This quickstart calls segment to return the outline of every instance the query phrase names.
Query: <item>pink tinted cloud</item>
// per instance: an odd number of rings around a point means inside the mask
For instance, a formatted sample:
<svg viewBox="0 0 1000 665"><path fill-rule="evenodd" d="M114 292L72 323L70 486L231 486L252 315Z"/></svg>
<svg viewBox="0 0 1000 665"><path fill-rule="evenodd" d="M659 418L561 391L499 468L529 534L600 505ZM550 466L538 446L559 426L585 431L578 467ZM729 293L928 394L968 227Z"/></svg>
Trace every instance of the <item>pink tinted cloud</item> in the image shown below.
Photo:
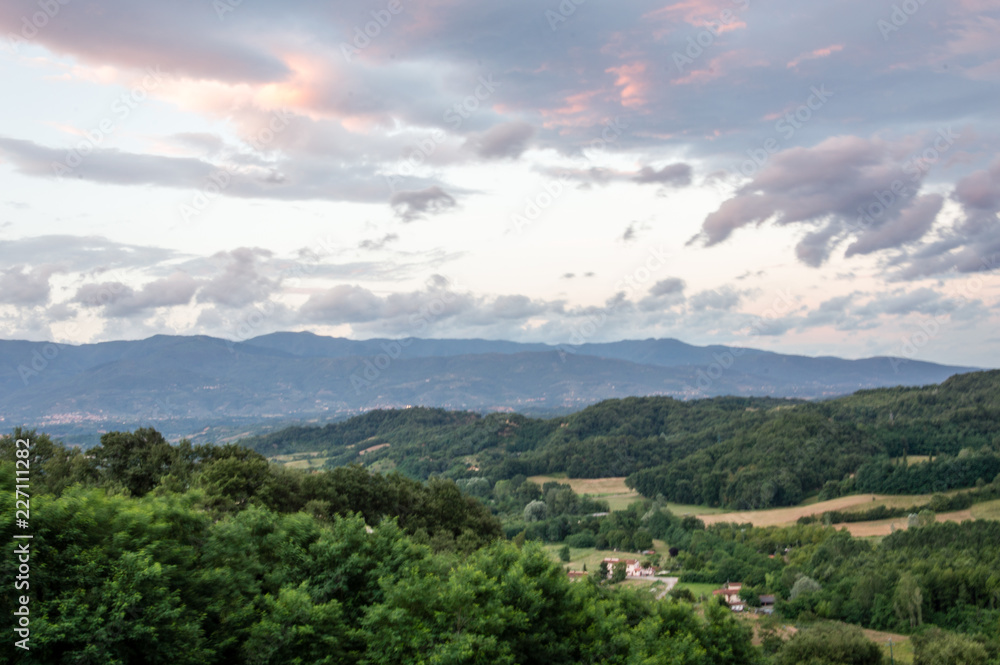
<svg viewBox="0 0 1000 665"><path fill-rule="evenodd" d="M787 63L786 68L796 68L800 63L804 61L828 57L834 53L840 52L844 48L842 44L836 44L823 48L817 49L807 53L802 54Z"/></svg>
<svg viewBox="0 0 1000 665"><path fill-rule="evenodd" d="M770 63L766 58L742 49L725 52L710 59L704 68L691 70L687 75L672 80L672 83L678 85L703 84L730 74L737 70L755 67L767 67Z"/></svg>
<svg viewBox="0 0 1000 665"><path fill-rule="evenodd" d="M649 88L649 82L646 76L646 64L642 62L635 62L630 64L607 68L605 71L616 75L615 87L621 88L620 93L621 104L626 107L640 107L646 104L648 100L647 95Z"/></svg>

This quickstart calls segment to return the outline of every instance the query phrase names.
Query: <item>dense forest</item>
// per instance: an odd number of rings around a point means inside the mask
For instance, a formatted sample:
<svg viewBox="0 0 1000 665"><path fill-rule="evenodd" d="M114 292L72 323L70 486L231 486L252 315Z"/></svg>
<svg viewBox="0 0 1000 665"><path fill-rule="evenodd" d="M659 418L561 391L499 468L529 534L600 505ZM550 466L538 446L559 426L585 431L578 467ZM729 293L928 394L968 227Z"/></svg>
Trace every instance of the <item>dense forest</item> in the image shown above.
<svg viewBox="0 0 1000 665"><path fill-rule="evenodd" d="M932 520L873 544L817 524L765 529L729 523L706 527L698 518L673 516L662 499L642 501L616 512L556 481L540 486L521 476L492 483L481 477L419 481L396 472L379 474L358 466L307 472L268 463L262 455L237 445L170 445L154 429L106 433L96 449L68 448L36 432L18 429L0 440L0 473L5 511L14 513L14 459L31 466L30 649L17 663L233 663L456 663L787 664L883 663L882 652L855 628L834 621L914 634L918 663L1000 663L999 522L934 524ZM752 645L750 625L713 600L698 603L685 589L659 600L646 590L616 584L596 574L574 584L537 541L552 540L633 551L649 546L654 538L670 543L655 559L687 582L744 581L746 602L753 607L766 592L777 595L780 615L805 623L789 640L776 633L774 622L760 622L761 647ZM12 589L19 565L13 556L0 560L3 603L10 613L19 601ZM975 491L1000 493L1000 481ZM2 534L10 540L16 528L8 521ZM15 444L30 439L30 450Z"/></svg>
<svg viewBox="0 0 1000 665"><path fill-rule="evenodd" d="M679 503L750 509L796 504L809 494L825 490L831 496L856 491L915 493L971 486L978 481L989 482L1000 468L1000 370L957 375L938 386L870 390L823 402L760 398L724 397L683 402L662 396L605 401L568 416L548 420L534 419L515 414L480 414L432 409L379 410L323 427L294 427L241 442L267 456L306 451L318 452L330 467L359 463L378 469L395 469L418 480L437 475L457 479L481 476L494 481L541 474L564 473L571 477L627 476L630 485L649 498L660 496ZM913 455L935 457L927 467L892 462Z"/></svg>
<svg viewBox="0 0 1000 665"><path fill-rule="evenodd" d="M383 477L358 467L308 474L270 465L257 453L235 446L170 446L153 430L105 434L101 446L84 455L36 433L19 430L0 441L4 509L14 513L14 459L27 459L33 472L31 504L30 649L20 662L110 665L136 663L192 664L489 663L689 663L693 665L763 663L763 653L751 645L749 631L720 606L707 607L702 616L680 601L657 602L649 592L610 588L598 582L571 584L563 570L537 545L516 546L499 537L499 524L482 505L446 479L423 484L395 473ZM19 565L13 556L0 560L6 616L16 607L13 581ZM16 440L31 440L30 456L16 456ZM14 524L5 521L4 535L10 543Z"/></svg>

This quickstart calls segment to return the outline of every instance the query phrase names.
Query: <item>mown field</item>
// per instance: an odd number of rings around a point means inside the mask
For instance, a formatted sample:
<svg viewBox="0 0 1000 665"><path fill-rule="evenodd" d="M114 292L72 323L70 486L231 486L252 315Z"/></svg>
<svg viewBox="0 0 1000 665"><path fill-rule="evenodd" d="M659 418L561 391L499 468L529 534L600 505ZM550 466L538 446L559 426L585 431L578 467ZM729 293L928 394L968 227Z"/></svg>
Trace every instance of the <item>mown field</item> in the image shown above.
<svg viewBox="0 0 1000 665"><path fill-rule="evenodd" d="M611 510L623 510L636 501L642 500L642 496L637 492L629 488L625 482L625 477L614 477L591 479L570 479L561 474L542 476L533 476L528 479L540 486L552 481L570 485L576 494L587 495L607 501ZM722 509L703 506L667 503L666 507L676 515L705 515L717 513L721 513Z"/></svg>
<svg viewBox="0 0 1000 665"><path fill-rule="evenodd" d="M601 563L605 558L627 558L643 560L650 557L637 552L628 552L591 548L570 548L570 560L567 564L559 558L559 553L564 545L560 543L545 544L546 551L551 555L552 559L570 570L582 571L586 565L586 572L593 574L598 570ZM654 550L658 553L665 553L668 547L663 541L653 540Z"/></svg>
<svg viewBox="0 0 1000 665"><path fill-rule="evenodd" d="M328 457L320 457L320 452L301 452L274 456L268 459L270 461L282 464L290 468L307 469L313 468L318 469L323 467Z"/></svg>

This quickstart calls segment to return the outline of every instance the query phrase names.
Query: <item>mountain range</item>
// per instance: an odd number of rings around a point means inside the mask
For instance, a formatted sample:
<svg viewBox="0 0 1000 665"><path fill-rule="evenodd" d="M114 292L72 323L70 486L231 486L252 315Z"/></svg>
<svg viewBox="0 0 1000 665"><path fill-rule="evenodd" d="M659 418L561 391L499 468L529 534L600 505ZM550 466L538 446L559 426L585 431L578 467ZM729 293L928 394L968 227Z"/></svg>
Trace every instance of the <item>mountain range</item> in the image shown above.
<svg viewBox="0 0 1000 665"><path fill-rule="evenodd" d="M4 429L21 423L82 443L93 443L99 431L152 424L169 436L199 438L256 431L270 423L334 421L372 409L417 405L481 411L513 410L536 415L567 413L608 398L642 395L668 395L685 399L723 395L792 397L817 400L875 387L939 383L953 375L977 369L886 357L849 360L833 357L810 357L723 346L693 346L674 339L651 339L563 346L474 339L353 340L320 336L306 332L280 332L237 342L204 336L156 336L142 340L73 345L0 339L0 415Z"/></svg>

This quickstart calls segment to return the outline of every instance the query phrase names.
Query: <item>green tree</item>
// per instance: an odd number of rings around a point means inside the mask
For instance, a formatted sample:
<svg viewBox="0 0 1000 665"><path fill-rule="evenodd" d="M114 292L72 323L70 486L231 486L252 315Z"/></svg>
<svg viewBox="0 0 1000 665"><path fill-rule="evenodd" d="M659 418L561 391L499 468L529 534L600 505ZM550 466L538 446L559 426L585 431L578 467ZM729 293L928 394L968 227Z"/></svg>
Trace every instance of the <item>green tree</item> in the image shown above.
<svg viewBox="0 0 1000 665"><path fill-rule="evenodd" d="M936 520L935 513L929 509L923 509L918 514L917 518L918 526L922 527L926 527L934 524Z"/></svg>
<svg viewBox="0 0 1000 665"><path fill-rule="evenodd" d="M798 578L794 583L789 594L789 600L793 601L803 594L817 592L821 590L821 585L813 579L804 575Z"/></svg>
<svg viewBox="0 0 1000 665"><path fill-rule="evenodd" d="M564 545L559 551L559 556L561 561L565 563L570 562L571 558L571 553L569 545Z"/></svg>
<svg viewBox="0 0 1000 665"><path fill-rule="evenodd" d="M908 572L902 575L897 583L894 595L894 606L897 616L904 621L908 621L910 627L914 628L922 623L923 594L916 577Z"/></svg>
<svg viewBox="0 0 1000 665"><path fill-rule="evenodd" d="M547 514L547 507L545 502L540 500L534 500L526 505L523 512L523 517L526 522L534 522L544 520Z"/></svg>
<svg viewBox="0 0 1000 665"><path fill-rule="evenodd" d="M168 473L171 465L176 458L176 451L159 432L151 428L141 428L131 432L108 432L101 436L101 445L91 451L97 469L106 481L123 486L134 496L141 497L153 489L162 477Z"/></svg>
<svg viewBox="0 0 1000 665"><path fill-rule="evenodd" d="M987 651L983 645L966 636L949 633L936 629L923 634L915 635L912 639L914 647L914 665L980 665L988 662L989 658Z"/></svg>
<svg viewBox="0 0 1000 665"><path fill-rule="evenodd" d="M879 646L865 637L860 628L842 624L822 623L798 632L778 650L775 659L775 665L882 665L884 661L883 655Z"/></svg>

